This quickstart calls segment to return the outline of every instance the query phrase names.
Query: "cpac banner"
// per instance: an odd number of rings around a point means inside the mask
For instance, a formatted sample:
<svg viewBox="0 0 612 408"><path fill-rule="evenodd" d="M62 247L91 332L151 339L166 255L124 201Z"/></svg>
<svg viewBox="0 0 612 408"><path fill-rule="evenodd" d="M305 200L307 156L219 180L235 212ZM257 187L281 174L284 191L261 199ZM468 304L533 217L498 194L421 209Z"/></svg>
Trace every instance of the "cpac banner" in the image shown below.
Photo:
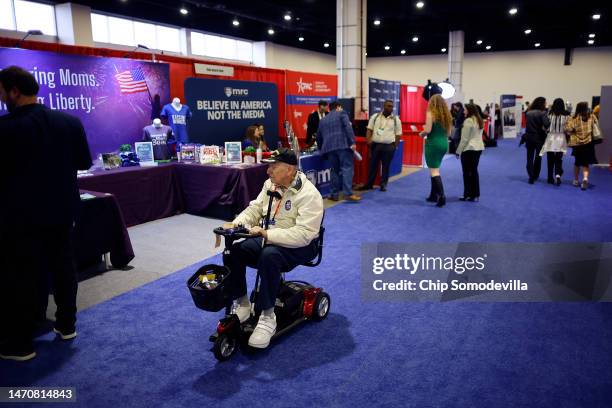
<svg viewBox="0 0 612 408"><path fill-rule="evenodd" d="M13 65L19 66L31 72L40 85L38 100L50 108L74 115L81 119L85 129L92 154L117 151L121 144L131 144L142 139L142 128L151 123L153 107L158 97L161 105L168 103L170 98L169 83L169 66L165 64L157 64L126 59L66 55L51 52L16 49L0 48L0 69ZM7 114L7 107L0 102L0 115Z"/></svg>
<svg viewBox="0 0 612 408"><path fill-rule="evenodd" d="M197 143L222 146L225 141L242 141L248 126L256 124L263 124L265 128L264 139L270 148L276 148L278 141L278 93L277 86L272 83L214 79L188 78L185 82L185 96L187 103L192 109L193 115L189 124L189 131L190 141Z"/></svg>
<svg viewBox="0 0 612 408"><path fill-rule="evenodd" d="M392 100L394 103L394 114L398 114L401 112L400 105L400 81L391 81L378 79L370 77L369 80L369 114L371 118L374 114L382 111L385 100Z"/></svg>
<svg viewBox="0 0 612 408"><path fill-rule="evenodd" d="M501 95L501 109L503 132L503 138L517 138L517 130L516 125L517 121L520 121L520 117L517 119L516 100L516 95Z"/></svg>
<svg viewBox="0 0 612 408"><path fill-rule="evenodd" d="M306 138L307 123L308 115L316 109L320 100L325 100L329 103L337 99L337 76L320 74L286 71L286 97L287 115L295 134L302 139Z"/></svg>

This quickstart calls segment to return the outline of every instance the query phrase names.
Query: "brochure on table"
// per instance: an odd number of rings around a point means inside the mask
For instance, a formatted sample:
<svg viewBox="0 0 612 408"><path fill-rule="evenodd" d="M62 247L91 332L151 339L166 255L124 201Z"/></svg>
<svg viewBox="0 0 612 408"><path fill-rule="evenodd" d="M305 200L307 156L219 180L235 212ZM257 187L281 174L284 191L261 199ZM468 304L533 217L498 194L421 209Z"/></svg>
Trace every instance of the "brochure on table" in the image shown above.
<svg viewBox="0 0 612 408"><path fill-rule="evenodd" d="M135 151L138 158L141 166L154 166L158 164L154 161L153 146L152 142L135 142Z"/></svg>
<svg viewBox="0 0 612 408"><path fill-rule="evenodd" d="M225 142L225 150L227 159L227 163L230 164L242 163L242 146L241 142Z"/></svg>

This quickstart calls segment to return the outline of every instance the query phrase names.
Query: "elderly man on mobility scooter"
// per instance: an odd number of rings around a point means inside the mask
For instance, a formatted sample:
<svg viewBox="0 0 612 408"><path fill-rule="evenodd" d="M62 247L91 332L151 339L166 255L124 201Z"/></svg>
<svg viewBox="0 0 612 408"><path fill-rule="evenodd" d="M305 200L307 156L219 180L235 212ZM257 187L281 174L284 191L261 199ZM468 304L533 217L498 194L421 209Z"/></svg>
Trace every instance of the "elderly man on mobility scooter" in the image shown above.
<svg viewBox="0 0 612 408"><path fill-rule="evenodd" d="M305 175L297 170L297 157L290 149L281 148L273 153L271 157L261 161L269 163L267 173L269 177L257 198L229 224L224 225L225 229L241 225L248 227L250 234L259 236L233 244L230 259L226 259L226 265L232 271L229 290L234 304L233 313L237 315L241 323L250 317L251 305L247 294L246 273L246 265L256 265L261 280L255 307L261 311L258 323L248 341L249 346L257 348L267 348L276 329L275 303L281 280L281 272L311 260L318 254L315 240L318 236L324 212L323 199L316 187L309 181ZM268 229L261 225L268 209L269 200L273 199ZM278 193L274 199L267 191L274 191Z"/></svg>

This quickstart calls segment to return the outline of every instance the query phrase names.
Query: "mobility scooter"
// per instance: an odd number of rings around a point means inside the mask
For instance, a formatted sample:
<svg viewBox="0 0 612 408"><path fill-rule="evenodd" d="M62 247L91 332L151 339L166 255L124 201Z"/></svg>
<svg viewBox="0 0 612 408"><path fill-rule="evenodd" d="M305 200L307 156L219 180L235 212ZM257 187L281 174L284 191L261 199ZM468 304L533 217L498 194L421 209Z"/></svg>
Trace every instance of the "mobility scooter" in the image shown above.
<svg viewBox="0 0 612 408"><path fill-rule="evenodd" d="M251 295L251 316L241 324L237 315L231 313L232 300L224 283L228 282L232 271L226 266L210 264L202 267L188 279L187 284L196 307L206 311L217 312L225 307L227 315L219 321L216 332L210 336L209 340L214 343L212 350L218 361L227 361L239 347L247 348L249 338L257 324L260 315L253 310L256 303L260 281L260 277L257 273L255 287ZM277 329L271 341L306 320L321 321L328 316L330 305L330 296L321 289L303 281L288 281L284 279L284 273L290 270L284 270L275 306ZM231 256L232 246L236 240L255 237L245 227L240 226L233 228L225 229L221 227L214 229L214 233L225 239L225 247L223 253L224 265L229 264L225 261ZM314 241L318 252L314 259L302 265L312 267L320 264L322 257L323 241L325 228L321 225L318 238ZM267 191L270 198L266 215L263 222L264 229L268 229L273 198L281 199L277 192Z"/></svg>

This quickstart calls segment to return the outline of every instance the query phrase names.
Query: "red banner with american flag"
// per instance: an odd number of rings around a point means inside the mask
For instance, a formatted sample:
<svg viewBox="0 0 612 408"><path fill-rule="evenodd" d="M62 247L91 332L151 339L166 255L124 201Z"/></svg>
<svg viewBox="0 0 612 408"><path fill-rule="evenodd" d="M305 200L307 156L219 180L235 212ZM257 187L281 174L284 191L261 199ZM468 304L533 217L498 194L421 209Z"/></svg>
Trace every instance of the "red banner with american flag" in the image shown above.
<svg viewBox="0 0 612 408"><path fill-rule="evenodd" d="M129 94L141 92L148 92L148 87L145 78L144 74L140 68L135 68L135 69L123 71L115 75L120 87L121 94Z"/></svg>

